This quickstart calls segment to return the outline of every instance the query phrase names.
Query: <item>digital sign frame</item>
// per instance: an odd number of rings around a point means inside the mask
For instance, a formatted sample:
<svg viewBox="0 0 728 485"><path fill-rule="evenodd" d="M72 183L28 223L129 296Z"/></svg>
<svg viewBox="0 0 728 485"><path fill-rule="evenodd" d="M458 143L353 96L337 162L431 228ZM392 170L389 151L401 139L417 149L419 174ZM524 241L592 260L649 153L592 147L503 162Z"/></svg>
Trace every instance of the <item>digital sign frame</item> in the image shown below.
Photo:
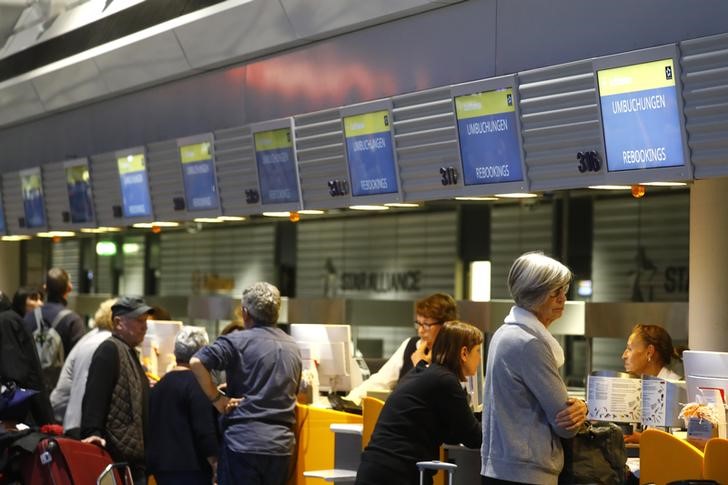
<svg viewBox="0 0 728 485"><path fill-rule="evenodd" d="M260 206L263 211L278 212L302 210L302 201L301 184L296 153L295 132L292 118L285 118L251 125L252 148L254 156Z"/></svg>
<svg viewBox="0 0 728 485"><path fill-rule="evenodd" d="M142 146L115 152L115 163L119 177L122 214L125 220L137 222L154 221L154 210L152 202L147 165L146 149Z"/></svg>
<svg viewBox="0 0 728 485"><path fill-rule="evenodd" d="M214 138L212 132L178 139L177 144L184 188L186 210L190 213L203 213L207 215L220 215L220 205L219 185L216 172L214 146Z"/></svg>
<svg viewBox="0 0 728 485"><path fill-rule="evenodd" d="M460 160L458 182L461 186L458 191L461 196L485 196L499 193L526 192L529 186L521 133L517 76L512 75L451 86L451 94L459 159Z"/></svg>
<svg viewBox="0 0 728 485"><path fill-rule="evenodd" d="M402 184L396 150L391 100L380 100L342 108L340 110L345 163L349 180L349 194L351 204L374 204L402 202Z"/></svg>
<svg viewBox="0 0 728 485"><path fill-rule="evenodd" d="M19 172L21 190L23 205L23 211L25 223L25 228L32 230L43 230L47 228L47 215L46 211L42 177L42 171L40 167L30 168Z"/></svg>
<svg viewBox="0 0 728 485"><path fill-rule="evenodd" d="M80 158L63 162L63 166L65 179L65 186L67 194L68 205L69 223L76 225L93 225L95 222L95 211L92 184L91 184L89 164L87 158Z"/></svg>
<svg viewBox="0 0 728 485"><path fill-rule="evenodd" d="M594 78L600 125L603 184L634 184L650 182L667 182L692 180L693 172L686 132L678 49L674 44L601 58L593 60Z"/></svg>

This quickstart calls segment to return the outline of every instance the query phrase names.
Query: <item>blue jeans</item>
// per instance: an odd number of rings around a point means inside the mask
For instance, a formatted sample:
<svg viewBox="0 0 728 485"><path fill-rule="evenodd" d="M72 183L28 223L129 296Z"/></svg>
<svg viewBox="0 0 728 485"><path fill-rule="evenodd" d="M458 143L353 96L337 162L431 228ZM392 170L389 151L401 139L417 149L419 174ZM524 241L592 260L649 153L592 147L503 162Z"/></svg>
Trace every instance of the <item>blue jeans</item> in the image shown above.
<svg viewBox="0 0 728 485"><path fill-rule="evenodd" d="M290 455L266 455L246 453L235 453L223 446L220 455L218 465L218 485L233 485L237 484L256 485L284 485L289 475Z"/></svg>

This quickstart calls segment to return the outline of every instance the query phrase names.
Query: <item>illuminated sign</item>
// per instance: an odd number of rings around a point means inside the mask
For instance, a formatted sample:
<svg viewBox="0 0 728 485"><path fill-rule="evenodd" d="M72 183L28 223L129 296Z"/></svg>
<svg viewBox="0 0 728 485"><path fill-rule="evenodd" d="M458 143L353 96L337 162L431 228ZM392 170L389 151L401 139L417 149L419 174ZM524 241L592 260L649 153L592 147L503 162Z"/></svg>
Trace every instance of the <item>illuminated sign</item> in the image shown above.
<svg viewBox="0 0 728 485"><path fill-rule="evenodd" d="M255 151L261 199L263 204L297 203L299 199L299 185L290 127L272 130L259 132L254 134Z"/></svg>
<svg viewBox="0 0 728 485"><path fill-rule="evenodd" d="M686 163L682 138L682 128L673 60L666 59L619 67L599 70L597 74L607 162L609 172L653 168L682 166Z"/></svg>
<svg viewBox="0 0 728 485"><path fill-rule="evenodd" d="M211 140L198 143L190 144L180 144L179 150L182 167L187 209L192 211L199 210L216 209L219 205L219 201L215 171L213 162L212 145Z"/></svg>
<svg viewBox="0 0 728 485"><path fill-rule="evenodd" d="M46 224L43 193L40 168L25 170L20 172L22 195L25 217L25 224L27 228L45 227Z"/></svg>
<svg viewBox="0 0 728 485"><path fill-rule="evenodd" d="M64 166L69 203L70 215L70 219L72 223L80 223L93 222L94 216L92 192L88 165L85 160L77 160L75 161L64 162Z"/></svg>
<svg viewBox="0 0 728 485"><path fill-rule="evenodd" d="M122 201L123 215L128 218L139 217L149 217L152 215L150 194L144 154L130 154L117 157L117 164L120 178Z"/></svg>
<svg viewBox="0 0 728 485"><path fill-rule="evenodd" d="M454 97L464 184L469 185L489 184L519 181L523 181L522 158L518 137L519 133L517 128L515 106L512 88L508 88Z"/></svg>
<svg viewBox="0 0 728 485"><path fill-rule="evenodd" d="M344 117L344 133L346 141L346 150L348 165L351 181L351 191L353 196L361 196L394 193L398 193L398 185L392 137L390 126L390 115L388 110L382 110L363 114Z"/></svg>

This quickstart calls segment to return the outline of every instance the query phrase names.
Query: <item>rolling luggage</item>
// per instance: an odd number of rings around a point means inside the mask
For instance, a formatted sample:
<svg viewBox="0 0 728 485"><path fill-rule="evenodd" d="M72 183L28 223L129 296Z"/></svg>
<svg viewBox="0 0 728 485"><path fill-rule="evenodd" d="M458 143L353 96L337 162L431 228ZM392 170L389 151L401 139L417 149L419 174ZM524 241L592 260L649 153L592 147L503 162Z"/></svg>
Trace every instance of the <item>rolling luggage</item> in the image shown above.
<svg viewBox="0 0 728 485"><path fill-rule="evenodd" d="M453 463L446 462L436 460L432 461L422 461L416 463L418 469L420 473L420 485L422 485L424 480L424 470L444 470L448 477L448 484L451 485L453 484L453 475L457 469L457 465Z"/></svg>
<svg viewBox="0 0 728 485"><path fill-rule="evenodd" d="M24 482L28 484L81 485L96 484L104 471L111 465L116 468L113 473L115 480L106 483L127 484L132 485L131 474L128 467L123 464L114 464L110 455L102 448L96 445L61 437L45 438L39 442L34 453L28 456L23 468L23 474Z"/></svg>

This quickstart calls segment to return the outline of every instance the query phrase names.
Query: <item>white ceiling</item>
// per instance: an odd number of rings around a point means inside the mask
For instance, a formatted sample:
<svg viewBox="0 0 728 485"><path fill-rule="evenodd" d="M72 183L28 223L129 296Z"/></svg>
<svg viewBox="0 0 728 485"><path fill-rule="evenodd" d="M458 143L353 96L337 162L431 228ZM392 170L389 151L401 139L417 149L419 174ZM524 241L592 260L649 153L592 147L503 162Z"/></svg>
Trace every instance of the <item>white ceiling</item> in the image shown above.
<svg viewBox="0 0 728 485"><path fill-rule="evenodd" d="M13 124L74 106L225 65L229 65L334 35L462 1L455 0L227 0L42 67L0 83L0 126ZM51 33L58 35L78 24L78 9L97 9L102 4L109 6L105 0L88 0L80 6L63 11L54 21L52 26L39 37L34 33L33 42L46 40ZM102 7L103 15L107 15L119 4L137 3L141 0L115 0L109 9ZM9 7L1 7L1 17ZM0 0L1 5L11 0Z"/></svg>

